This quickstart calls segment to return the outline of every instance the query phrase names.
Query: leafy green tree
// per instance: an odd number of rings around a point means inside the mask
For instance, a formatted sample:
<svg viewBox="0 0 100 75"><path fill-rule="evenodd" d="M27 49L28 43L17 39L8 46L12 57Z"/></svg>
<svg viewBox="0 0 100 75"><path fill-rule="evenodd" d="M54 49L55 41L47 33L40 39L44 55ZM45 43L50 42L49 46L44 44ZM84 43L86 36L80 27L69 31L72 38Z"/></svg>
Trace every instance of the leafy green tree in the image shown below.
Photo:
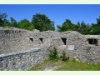
<svg viewBox="0 0 100 75"><path fill-rule="evenodd" d="M66 19L66 21L60 26L59 24L58 27L57 25L58 31L62 32L71 30L80 32L82 34L90 34L91 29L90 25L86 24L84 24L86 23L82 21L81 24L79 21L77 24L73 24L70 20Z"/></svg>
<svg viewBox="0 0 100 75"><path fill-rule="evenodd" d="M17 27L18 25L16 20L12 17L10 17L11 25L13 27Z"/></svg>
<svg viewBox="0 0 100 75"><path fill-rule="evenodd" d="M32 22L33 26L34 24L35 29L37 29L41 31L54 30L55 30L54 26L54 22L49 19L46 15L42 14L35 14L37 15L33 15Z"/></svg>
<svg viewBox="0 0 100 75"><path fill-rule="evenodd" d="M92 29L92 35L100 35L100 27L96 26Z"/></svg>
<svg viewBox="0 0 100 75"><path fill-rule="evenodd" d="M80 22L77 22L76 26L75 24L75 31L81 32L81 26Z"/></svg>
<svg viewBox="0 0 100 75"><path fill-rule="evenodd" d="M10 20L5 20L2 25L4 27L12 27L9 21Z"/></svg>
<svg viewBox="0 0 100 75"><path fill-rule="evenodd" d="M18 28L20 28L28 30L33 30L34 28L30 22L26 19L23 19L25 20L20 20L22 21L18 22Z"/></svg>
<svg viewBox="0 0 100 75"><path fill-rule="evenodd" d="M99 18L95 19L97 20L97 25L100 26L100 15Z"/></svg>
<svg viewBox="0 0 100 75"><path fill-rule="evenodd" d="M67 20L60 26L59 24L57 27L59 32L62 32L70 30L75 30L75 24L73 24L69 19L65 19Z"/></svg>
<svg viewBox="0 0 100 75"><path fill-rule="evenodd" d="M88 27L90 26L84 23L86 22L82 21L81 24L81 28L80 33L85 34L89 34L90 27Z"/></svg>
<svg viewBox="0 0 100 75"><path fill-rule="evenodd" d="M59 32L62 32L67 31L67 27L64 23L62 26L58 25L57 27Z"/></svg>
<svg viewBox="0 0 100 75"><path fill-rule="evenodd" d="M1 13L0 11L0 26L3 26L4 21L6 20L7 14L5 13Z"/></svg>
<svg viewBox="0 0 100 75"><path fill-rule="evenodd" d="M95 24L93 23L91 27L91 34L94 35L100 35L100 17L96 19L97 23Z"/></svg>

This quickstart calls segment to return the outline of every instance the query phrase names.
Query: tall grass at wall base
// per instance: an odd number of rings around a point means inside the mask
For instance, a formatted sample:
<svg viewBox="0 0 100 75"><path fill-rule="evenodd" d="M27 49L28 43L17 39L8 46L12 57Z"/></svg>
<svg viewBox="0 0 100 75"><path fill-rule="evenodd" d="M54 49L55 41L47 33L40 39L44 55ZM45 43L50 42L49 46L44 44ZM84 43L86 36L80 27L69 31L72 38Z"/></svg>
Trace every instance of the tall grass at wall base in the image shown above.
<svg viewBox="0 0 100 75"><path fill-rule="evenodd" d="M55 71L100 71L100 64L91 64L79 62L75 61L77 62L75 62L71 60L66 61L58 60L49 61L51 60L45 60L43 63L39 64L38 64L34 66L30 69L28 70L31 71L45 71L45 68L50 67L54 68L55 66L58 67L53 70Z"/></svg>
<svg viewBox="0 0 100 75"><path fill-rule="evenodd" d="M55 47L50 50L48 51L50 51L49 56L49 60L54 60L58 59L57 50Z"/></svg>

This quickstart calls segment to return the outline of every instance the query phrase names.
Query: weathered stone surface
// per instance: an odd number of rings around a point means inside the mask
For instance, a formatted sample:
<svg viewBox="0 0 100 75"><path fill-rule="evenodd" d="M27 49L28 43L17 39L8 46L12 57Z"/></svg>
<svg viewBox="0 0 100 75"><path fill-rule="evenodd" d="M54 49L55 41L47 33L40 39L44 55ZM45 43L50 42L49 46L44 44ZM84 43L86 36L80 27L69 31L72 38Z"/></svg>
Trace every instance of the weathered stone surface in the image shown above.
<svg viewBox="0 0 100 75"><path fill-rule="evenodd" d="M68 45L68 49L66 50L74 50L74 45Z"/></svg>
<svg viewBox="0 0 100 75"><path fill-rule="evenodd" d="M41 32L37 30L30 31L16 28L0 28L0 70L25 70L27 69L33 65L40 63L45 59L48 58L48 49L52 47L55 47L59 56L62 54L62 51L65 51L67 56L72 60L75 58L79 61L83 62L94 63L99 63L100 61L100 35L83 35L75 31L59 32L51 31L47 31ZM98 40L97 41L97 44L89 44L88 38L89 40L89 38Z"/></svg>
<svg viewBox="0 0 100 75"><path fill-rule="evenodd" d="M48 58L46 54L46 50L41 48L42 49L37 49L39 48L31 50L30 50L22 52L13 53L4 55L2 55L4 54L0 55L0 70L27 70L34 65L41 63L41 62L47 58Z"/></svg>

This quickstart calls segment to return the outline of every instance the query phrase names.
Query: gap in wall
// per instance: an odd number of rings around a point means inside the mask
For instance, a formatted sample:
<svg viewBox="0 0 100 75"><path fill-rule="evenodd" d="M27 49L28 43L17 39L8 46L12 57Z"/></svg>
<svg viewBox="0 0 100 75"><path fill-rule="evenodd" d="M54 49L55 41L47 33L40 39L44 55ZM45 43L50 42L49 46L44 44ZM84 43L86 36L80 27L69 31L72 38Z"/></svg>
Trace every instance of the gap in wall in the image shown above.
<svg viewBox="0 0 100 75"><path fill-rule="evenodd" d="M31 42L33 42L33 38L30 38Z"/></svg>
<svg viewBox="0 0 100 75"><path fill-rule="evenodd" d="M39 38L39 39L43 44L43 38Z"/></svg>
<svg viewBox="0 0 100 75"><path fill-rule="evenodd" d="M65 46L66 44L66 38L61 38L64 44Z"/></svg>
<svg viewBox="0 0 100 75"><path fill-rule="evenodd" d="M91 39L88 39L88 43L94 45L99 45L96 43L98 43L97 39L93 38L89 38Z"/></svg>

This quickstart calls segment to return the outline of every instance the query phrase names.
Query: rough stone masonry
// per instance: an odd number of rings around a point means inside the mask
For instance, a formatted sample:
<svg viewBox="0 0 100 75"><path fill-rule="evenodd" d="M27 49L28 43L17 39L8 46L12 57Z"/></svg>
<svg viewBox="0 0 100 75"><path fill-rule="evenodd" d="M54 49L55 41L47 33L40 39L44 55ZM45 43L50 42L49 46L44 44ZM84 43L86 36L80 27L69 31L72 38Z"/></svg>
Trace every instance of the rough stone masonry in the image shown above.
<svg viewBox="0 0 100 75"><path fill-rule="evenodd" d="M52 31L47 31L41 32L38 30L29 31L27 30L15 28L0 28L0 70L26 70L35 65L44 61L44 60L48 58L49 50L50 47L56 47L57 51L59 56L61 56L62 51L65 51L67 56L71 59L70 60L74 59L75 58L79 61L83 62L92 63L99 63L100 61L100 35L83 35L75 31L60 32Z"/></svg>

